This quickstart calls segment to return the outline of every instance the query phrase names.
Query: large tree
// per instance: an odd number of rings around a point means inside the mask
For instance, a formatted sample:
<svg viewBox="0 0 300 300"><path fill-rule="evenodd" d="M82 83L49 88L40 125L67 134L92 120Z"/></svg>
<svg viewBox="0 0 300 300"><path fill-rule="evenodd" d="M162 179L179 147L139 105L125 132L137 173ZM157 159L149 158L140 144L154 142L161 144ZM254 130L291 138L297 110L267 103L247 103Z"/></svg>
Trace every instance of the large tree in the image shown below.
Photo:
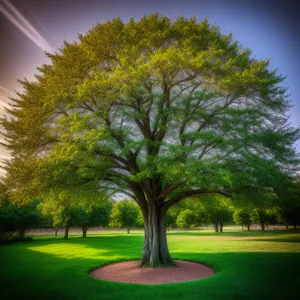
<svg viewBox="0 0 300 300"><path fill-rule="evenodd" d="M51 186L81 186L81 190L100 189L113 193L121 192L135 200L143 213L145 232L144 247L141 265L153 267L164 264L173 264L167 245L165 219L167 210L173 205L190 195L237 193L241 191L257 189L269 191L282 186L287 180L296 158L292 145L298 137L298 131L287 125L286 111L290 107L286 89L279 84L285 79L274 70L269 70L269 60L258 60L251 56L251 51L242 47L228 35L221 34L217 26L209 24L207 20L197 23L196 18L186 19L182 17L172 20L154 13L135 22L132 17L126 24L119 18L96 25L85 35L79 35L77 42L69 43L65 42L59 53L47 54L51 60L50 64L41 66L35 82L23 81L24 92L18 94L9 113L12 117L2 120L9 146L15 158L8 166L7 180L12 186L12 196L16 201L23 201L28 193L39 192Z"/></svg>

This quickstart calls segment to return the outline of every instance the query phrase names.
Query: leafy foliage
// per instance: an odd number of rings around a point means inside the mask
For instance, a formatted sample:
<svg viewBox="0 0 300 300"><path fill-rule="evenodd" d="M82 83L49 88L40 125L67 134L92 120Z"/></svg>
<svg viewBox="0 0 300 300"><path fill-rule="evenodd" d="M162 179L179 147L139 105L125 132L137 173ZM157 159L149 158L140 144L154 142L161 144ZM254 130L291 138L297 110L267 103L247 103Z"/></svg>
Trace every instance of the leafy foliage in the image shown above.
<svg viewBox="0 0 300 300"><path fill-rule="evenodd" d="M264 230L265 230L265 225L269 220L272 216L272 211L267 209L259 208L255 208L251 213L250 217L252 222L255 223L257 223L261 225L261 229Z"/></svg>
<svg viewBox="0 0 300 300"><path fill-rule="evenodd" d="M209 25L207 19L198 24L195 18L187 19L181 17L172 21L166 17L153 14L136 22L132 19L126 24L119 18L96 25L85 35L78 35L79 41L72 43L65 42L59 53L48 54L52 64L41 66L35 82L23 81L24 90L13 102L13 108L8 111L12 118L2 119L9 148L14 153L14 160L8 164L7 182L11 187L11 193L15 202L22 202L52 186L73 188L93 194L97 193L100 181L103 190L120 191L132 197L141 205L150 199L170 201L168 207L190 194L245 190L249 188L262 189L280 189L286 182L297 160L292 146L300 132L287 126L285 113L289 106L288 96L285 88L279 85L284 78L269 70L269 60L258 60L252 57L250 49L243 49L230 35L222 35L218 27ZM155 195L146 187L152 185L156 190Z"/></svg>
<svg viewBox="0 0 300 300"><path fill-rule="evenodd" d="M181 211L176 220L176 223L179 228L184 229L188 229L195 226L197 223L197 218L195 214L192 210L188 209L186 209Z"/></svg>
<svg viewBox="0 0 300 300"><path fill-rule="evenodd" d="M38 202L34 201L29 205L21 207L16 206L11 204L4 206L0 208L0 239L6 239L13 235L14 233L18 233L19 240L24 240L26 232L30 228L34 228L38 227L42 225L43 221L42 215L40 213L36 208Z"/></svg>
<svg viewBox="0 0 300 300"><path fill-rule="evenodd" d="M44 215L49 215L52 219L52 224L54 228L63 227L69 227L76 224L75 223L74 207L76 203L74 198L71 197L67 192L63 191L56 193L50 192L48 197L45 197L41 203L40 202L39 208Z"/></svg>
<svg viewBox="0 0 300 300"><path fill-rule="evenodd" d="M128 200L122 200L117 202L113 205L113 206L110 217L110 221L109 226L112 227L126 228L128 233L129 233L131 227L134 227L137 223L138 214L139 210L137 205L135 205L132 201Z"/></svg>
<svg viewBox="0 0 300 300"><path fill-rule="evenodd" d="M300 185L299 174L295 179L292 186L289 190L284 193L280 193L278 198L277 205L275 208L274 214L276 215L277 221L283 223L287 226L292 225L296 228L297 225L300 225Z"/></svg>
<svg viewBox="0 0 300 300"><path fill-rule="evenodd" d="M65 237L67 238L68 228L72 226L79 226L84 228L85 236L87 229L91 226L107 226L108 218L111 208L111 204L105 197L98 198L88 192L86 193L77 193L78 189L72 190L52 188L48 193L44 193L43 201L39 204L39 208L43 215L49 216L52 220L52 225L54 228L65 227L66 231Z"/></svg>
<svg viewBox="0 0 300 300"><path fill-rule="evenodd" d="M112 208L112 204L109 202L105 203L102 203L102 205L96 204L92 205L89 207L80 206L76 206L74 209L74 217L76 226L80 226L82 228L83 232L83 237L86 237L86 234L89 227L96 226L100 226L105 227L107 226L109 222L110 212Z"/></svg>
<svg viewBox="0 0 300 300"><path fill-rule="evenodd" d="M246 208L242 209L236 210L235 211L233 215L233 220L235 223L243 226L247 226L248 230L250 230L250 226L252 223L250 211Z"/></svg>
<svg viewBox="0 0 300 300"><path fill-rule="evenodd" d="M119 18L96 25L86 34L78 36L78 41L71 43L65 42L59 53L47 54L51 61L49 65L41 66L34 82L22 81L24 89L13 101L8 117L1 120L8 147L15 158L7 164L7 176L5 180L13 203L24 203L38 197L47 200L49 191L53 190L56 195L73 192L77 200L89 198L95 199L121 192L136 201L143 212L147 232L142 263L147 265L173 264L166 243L164 216L169 208L188 196L215 195L240 196L250 191L275 194L285 189L298 166L299 158L292 145L299 137L300 130L290 127L286 114L290 106L289 96L285 87L280 84L285 78L269 68L269 60L259 60L253 57L250 50L242 48L233 38L232 34L224 35L216 25L210 25L206 19L198 24L196 18L186 19L180 16L173 21L166 17L153 14L136 21L132 18L126 24ZM68 206L64 207L57 222L71 223ZM217 219L221 226L229 217L229 212L223 207ZM116 220L122 217L116 211Z"/></svg>
<svg viewBox="0 0 300 300"><path fill-rule="evenodd" d="M203 197L202 198L202 203L203 203L207 220L208 223L213 224L214 227L216 232L221 231L219 232L223 232L223 225L232 221L233 209L231 201L231 199L226 198L222 196L216 195L209 196Z"/></svg>

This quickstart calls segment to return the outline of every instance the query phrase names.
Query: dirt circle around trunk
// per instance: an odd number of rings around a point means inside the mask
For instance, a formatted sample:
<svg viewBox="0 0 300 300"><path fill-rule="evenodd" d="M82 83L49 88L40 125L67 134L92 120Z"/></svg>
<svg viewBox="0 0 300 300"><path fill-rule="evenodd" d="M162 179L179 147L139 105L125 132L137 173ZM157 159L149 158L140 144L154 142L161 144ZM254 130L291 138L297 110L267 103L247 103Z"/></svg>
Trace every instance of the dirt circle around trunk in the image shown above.
<svg viewBox="0 0 300 300"><path fill-rule="evenodd" d="M108 281L139 284L159 284L174 283L195 280L199 280L216 274L213 268L203 264L187 261L175 260L177 266L172 266L152 268L139 268L140 260L136 260L134 261L130 261L114 263L97 268L89 272L95 278Z"/></svg>

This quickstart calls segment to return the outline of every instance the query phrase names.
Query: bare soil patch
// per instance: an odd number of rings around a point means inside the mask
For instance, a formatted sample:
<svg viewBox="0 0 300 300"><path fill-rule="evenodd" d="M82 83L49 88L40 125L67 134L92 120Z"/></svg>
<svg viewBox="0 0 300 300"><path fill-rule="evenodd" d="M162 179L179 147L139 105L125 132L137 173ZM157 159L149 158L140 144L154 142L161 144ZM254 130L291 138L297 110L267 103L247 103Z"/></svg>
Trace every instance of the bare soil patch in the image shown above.
<svg viewBox="0 0 300 300"><path fill-rule="evenodd" d="M143 284L160 284L171 283L195 280L199 280L214 275L215 271L211 267L198 263L185 261L175 260L177 266L172 266L153 268L139 268L140 261L131 261L115 263L98 268L91 271L90 274L96 278L109 281L130 283Z"/></svg>

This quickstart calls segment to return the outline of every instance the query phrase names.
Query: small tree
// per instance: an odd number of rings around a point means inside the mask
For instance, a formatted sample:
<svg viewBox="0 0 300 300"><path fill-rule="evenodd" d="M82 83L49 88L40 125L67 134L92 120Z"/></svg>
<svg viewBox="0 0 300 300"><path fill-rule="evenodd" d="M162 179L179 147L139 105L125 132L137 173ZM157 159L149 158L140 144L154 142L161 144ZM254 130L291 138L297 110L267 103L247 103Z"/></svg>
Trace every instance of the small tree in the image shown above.
<svg viewBox="0 0 300 300"><path fill-rule="evenodd" d="M196 226L197 220L196 222L197 217L195 213L191 210L189 209L185 209L181 211L176 220L176 223L179 228L184 229L189 229L192 227Z"/></svg>
<svg viewBox="0 0 300 300"><path fill-rule="evenodd" d="M138 211L138 207L132 201L128 200L122 200L120 201L115 203L113 206L111 213L109 226L112 227L122 227L127 229L127 233L129 234L130 232L130 228L131 228L137 224Z"/></svg>
<svg viewBox="0 0 300 300"><path fill-rule="evenodd" d="M57 232L60 227L65 227L64 239L68 239L69 232L69 228L75 224L75 217L74 204L73 197L66 191L56 191L52 190L43 200L38 206L41 211L43 215L50 216L52 219L52 224L55 229L55 236L57 236Z"/></svg>
<svg viewBox="0 0 300 300"><path fill-rule="evenodd" d="M257 208L253 209L250 215L251 220L253 223L257 223L260 224L261 228L261 230L265 231L265 225L267 221L269 216L268 215L267 209L261 208Z"/></svg>
<svg viewBox="0 0 300 300"><path fill-rule="evenodd" d="M7 206L0 209L0 238L4 239L10 237L14 232L18 232L18 236L20 240L24 240L26 232L30 228L36 227L42 222L41 214L37 211L35 202L31 204L23 207L18 207L10 204Z"/></svg>
<svg viewBox="0 0 300 300"><path fill-rule="evenodd" d="M279 223L283 223L286 227L286 229L288 229L288 225L293 225L296 230L298 224L299 226L300 224L300 205L292 204L290 202L290 206L285 205L277 208L275 214L276 214L276 218Z"/></svg>
<svg viewBox="0 0 300 300"><path fill-rule="evenodd" d="M24 238L26 233L29 228L38 227L42 220L40 212L36 210L36 204L34 203L25 207L16 208L16 225L18 229L19 233L19 237L22 241Z"/></svg>
<svg viewBox="0 0 300 300"><path fill-rule="evenodd" d="M212 206L214 207L210 207L206 210L207 212L207 218L208 222L212 223L216 232L223 232L223 228L224 224L231 221L232 219L232 212L228 207L222 206L224 207L220 207Z"/></svg>
<svg viewBox="0 0 300 300"><path fill-rule="evenodd" d="M281 193L278 200L278 204L276 208L276 217L278 222L285 224L285 225L288 230L288 225L293 225L296 230L298 224L299 226L300 224L300 175L298 174L297 174L292 187L286 192L285 193Z"/></svg>
<svg viewBox="0 0 300 300"><path fill-rule="evenodd" d="M10 237L17 229L15 221L16 219L16 210L15 206L11 205L7 205L9 206L1 207L0 210L0 239L6 239Z"/></svg>
<svg viewBox="0 0 300 300"><path fill-rule="evenodd" d="M77 226L81 227L82 231L82 237L85 238L87 233L88 228L91 226L91 212L87 209L81 206L74 209L74 217L76 226Z"/></svg>
<svg viewBox="0 0 300 300"><path fill-rule="evenodd" d="M243 226L242 227L246 226L249 232L250 230L250 226L252 223L251 217L250 213L248 209L239 209L235 211L233 215L233 220L235 223L236 224Z"/></svg>
<svg viewBox="0 0 300 300"><path fill-rule="evenodd" d="M223 232L223 228L224 224L229 222L232 221L232 217L233 211L231 207L230 199L227 198L222 196L216 195L212 196L210 196L202 197L201 199L204 207L206 219L206 221L214 226L215 232Z"/></svg>
<svg viewBox="0 0 300 300"><path fill-rule="evenodd" d="M94 205L89 207L79 206L74 209L74 212L75 224L81 227L82 229L82 237L85 238L88 230L91 226L103 226L103 227L107 226L109 222L109 218L111 209L111 204L110 206L108 202L104 204L100 205Z"/></svg>

